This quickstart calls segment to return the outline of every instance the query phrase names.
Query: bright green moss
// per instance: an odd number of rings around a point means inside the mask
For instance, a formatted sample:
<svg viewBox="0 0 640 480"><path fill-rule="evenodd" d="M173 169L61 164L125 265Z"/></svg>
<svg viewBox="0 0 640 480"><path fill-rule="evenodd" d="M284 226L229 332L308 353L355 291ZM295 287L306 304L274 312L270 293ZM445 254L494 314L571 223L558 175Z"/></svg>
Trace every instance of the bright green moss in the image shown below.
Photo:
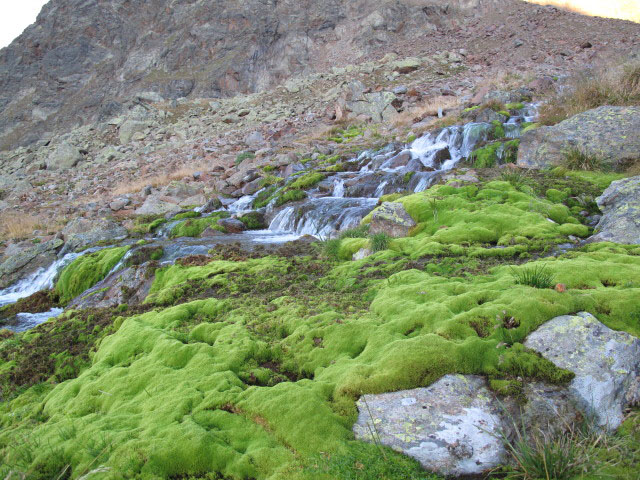
<svg viewBox="0 0 640 480"><path fill-rule="evenodd" d="M200 218L190 218L174 226L170 234L171 237L199 237L203 231L209 228L223 232L225 231L224 228L217 224L218 220L229 217L229 212L215 212L209 216Z"/></svg>
<svg viewBox="0 0 640 480"><path fill-rule="evenodd" d="M102 339L88 367L78 377L36 393L33 389L0 408L1 474L6 476L8 464L26 469L47 462L52 453L38 446L50 445L64 452L75 473L90 468L100 454L100 464L112 468L102 478L163 478L213 472L232 478L302 478L314 472L331 476L350 471L339 459L347 457L363 464L361 478L375 478L390 471L413 472L411 464L392 457L391 465L365 464L373 447L354 443L351 428L356 413L354 402L360 395L426 386L446 373L485 374L500 393L517 393L518 381L534 378L557 384L567 382L572 376L521 346L527 335L552 317L581 310L590 311L610 327L639 334L637 297L640 293L640 257L633 254L634 246L595 244L558 258L547 258L524 266L500 266L485 274L465 278L427 272L426 266L441 266L442 258L423 265L426 271L401 269L407 258L388 250L359 261L340 263L318 279L310 278L300 291L287 289L299 285L314 268L301 272L309 261L270 257L244 261L214 261L202 267L171 266L158 270L149 301L159 306L154 311L118 320L113 334ZM540 264L569 289L563 293L516 284L511 269L531 268ZM485 202L511 198L518 205L517 193L496 181L487 192L440 187L437 197L462 195ZM373 299L367 312L347 304L335 304L350 295ZM206 291L215 291L216 297L161 309L159 305L170 305ZM362 239L342 239L351 251ZM336 462L317 462L318 451ZM39 445L17 441L24 437L39 439ZM434 212L412 210L427 217ZM415 199L405 205L411 211Z"/></svg>
<svg viewBox="0 0 640 480"><path fill-rule="evenodd" d="M81 256L74 261L63 270L56 284L55 289L60 298L60 303L64 305L106 277L108 273L112 270L130 248L129 246L105 249L97 252Z"/></svg>
<svg viewBox="0 0 640 480"><path fill-rule="evenodd" d="M496 139L501 139L505 137L505 132L504 127L501 121L495 119L492 123L493 127L492 137ZM509 116L507 111L507 117Z"/></svg>
<svg viewBox="0 0 640 480"><path fill-rule="evenodd" d="M290 202L298 201L302 200L307 197L307 193L302 190L287 190L276 198L275 206L278 207Z"/></svg>
<svg viewBox="0 0 640 480"><path fill-rule="evenodd" d="M524 104L520 102L516 102L518 103L508 103L505 105L505 109L508 110L520 110L524 109Z"/></svg>
<svg viewBox="0 0 640 480"><path fill-rule="evenodd" d="M530 122L526 122L522 124L522 129L521 134L523 134L527 132L535 129L539 127L539 124L537 123Z"/></svg>
<svg viewBox="0 0 640 480"><path fill-rule="evenodd" d="M411 256L454 254L471 253L484 256L511 256L533 249L547 249L554 244L565 242L567 235L588 236L588 228L578 223L567 206L548 201L518 190L510 183L494 180L480 188L474 185L457 188L448 185L436 186L426 191L397 199L418 224L413 231L413 237L399 239L394 242L395 248ZM367 223L371 217L370 213L362 222Z"/></svg>
<svg viewBox="0 0 640 480"><path fill-rule="evenodd" d="M201 214L197 212L193 211L188 211L186 212L180 213L174 216L172 220L179 220L191 218L196 218L201 216Z"/></svg>
<svg viewBox="0 0 640 480"><path fill-rule="evenodd" d="M294 181L287 185L287 189L292 190L302 190L310 188L314 186L325 178L324 174L320 172L310 172L301 176Z"/></svg>
<svg viewBox="0 0 640 480"><path fill-rule="evenodd" d="M264 215L257 212L249 212L237 218L242 222L243 222L247 229L252 230L264 229L266 227Z"/></svg>
<svg viewBox="0 0 640 480"><path fill-rule="evenodd" d="M476 168L484 168L493 167L498 161L497 150L503 145L499 142L494 142L473 151L470 157L470 160Z"/></svg>

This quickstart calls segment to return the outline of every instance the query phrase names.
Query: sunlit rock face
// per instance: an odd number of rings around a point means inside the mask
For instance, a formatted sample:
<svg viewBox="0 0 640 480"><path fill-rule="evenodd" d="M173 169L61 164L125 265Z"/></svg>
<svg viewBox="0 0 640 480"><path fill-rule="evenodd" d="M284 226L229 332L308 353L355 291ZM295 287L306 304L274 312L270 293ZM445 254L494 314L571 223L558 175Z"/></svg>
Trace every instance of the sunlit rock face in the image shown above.
<svg viewBox="0 0 640 480"><path fill-rule="evenodd" d="M589 15L628 20L640 22L640 6L636 0L611 0L604 2L601 0L524 0L533 3L547 5L551 5L572 10L581 13Z"/></svg>

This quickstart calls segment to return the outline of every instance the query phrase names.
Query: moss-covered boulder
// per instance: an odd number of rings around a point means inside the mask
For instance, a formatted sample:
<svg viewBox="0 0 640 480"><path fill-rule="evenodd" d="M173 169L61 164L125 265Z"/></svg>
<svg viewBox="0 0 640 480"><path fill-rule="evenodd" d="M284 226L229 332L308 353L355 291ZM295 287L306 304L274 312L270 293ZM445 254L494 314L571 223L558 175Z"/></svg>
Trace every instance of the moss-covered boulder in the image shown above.
<svg viewBox="0 0 640 480"><path fill-rule="evenodd" d="M527 131L522 137L518 155L518 165L531 168L542 168L553 165L560 165L565 162L567 151L577 148L587 156L596 158L613 169L623 169L629 164L638 160L640 149L640 107L625 107L603 106L574 116L554 126L542 127Z"/></svg>

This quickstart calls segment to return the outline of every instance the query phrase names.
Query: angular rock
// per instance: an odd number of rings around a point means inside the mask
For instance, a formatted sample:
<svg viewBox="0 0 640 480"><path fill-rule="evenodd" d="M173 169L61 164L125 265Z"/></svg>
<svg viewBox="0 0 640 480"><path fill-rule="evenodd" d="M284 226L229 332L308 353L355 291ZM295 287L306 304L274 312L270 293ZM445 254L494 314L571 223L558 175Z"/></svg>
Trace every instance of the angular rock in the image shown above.
<svg viewBox="0 0 640 480"><path fill-rule="evenodd" d="M128 231L119 224L109 220L97 218L99 219L76 218L68 223L62 231L65 242L64 252L68 252L72 251L101 242L121 240L128 236Z"/></svg>
<svg viewBox="0 0 640 480"><path fill-rule="evenodd" d="M522 137L518 153L518 165L523 167L538 168L563 164L566 160L566 152L572 149L577 149L587 155L598 158L609 167L618 170L624 169L631 163L637 160L640 150L640 135L636 132L640 131L640 107L625 107L603 106L574 116L554 126L542 127L526 132Z"/></svg>
<svg viewBox="0 0 640 480"><path fill-rule="evenodd" d="M5 259L0 265L0 289L6 288L39 269L47 267L56 260L56 250L60 248L64 242L60 239L56 238L47 242L41 243L21 251Z"/></svg>
<svg viewBox="0 0 640 480"><path fill-rule="evenodd" d="M239 220L230 218L226 218L218 220L217 224L221 226L225 229L227 233L239 233L243 232L246 228L245 224Z"/></svg>
<svg viewBox="0 0 640 480"><path fill-rule="evenodd" d="M589 238L590 242L606 241L625 244L640 244L640 176L636 176L612 182L611 184L596 201L603 213L595 229L597 233Z"/></svg>
<svg viewBox="0 0 640 480"><path fill-rule="evenodd" d="M401 203L389 202L384 202L379 208L374 211L371 221L370 228L370 234L384 233L391 237L397 238L408 236L410 229L416 226L416 222L408 214Z"/></svg>
<svg viewBox="0 0 640 480"><path fill-rule="evenodd" d="M134 134L143 132L148 126L147 122L129 119L122 124L119 129L119 140L122 145L129 143L133 138Z"/></svg>
<svg viewBox="0 0 640 480"><path fill-rule="evenodd" d="M356 438L360 440L373 441L372 431L376 433L381 443L416 459L427 469L446 476L472 475L486 472L506 459L506 453L498 434L505 424L502 416L503 409L491 391L487 388L485 379L478 376L446 375L429 387L375 395L364 395L357 403L360 414L353 428Z"/></svg>
<svg viewBox="0 0 640 480"><path fill-rule="evenodd" d="M596 426L613 432L623 421L623 411L626 406L640 401L640 340L626 333L612 330L601 323L589 313L581 312L576 315L568 315L556 317L543 325L526 339L525 346L536 351L559 367L574 372L576 376L569 385L569 391L577 405L585 411L588 418L592 418Z"/></svg>
<svg viewBox="0 0 640 480"><path fill-rule="evenodd" d="M176 214L183 209L176 203L170 202L160 196L152 195L146 198L144 203L134 212L137 215L155 215Z"/></svg>
<svg viewBox="0 0 640 480"><path fill-rule="evenodd" d="M64 142L56 147L52 154L47 159L46 164L48 170L67 170L77 165L83 158L83 156L77 148L66 142Z"/></svg>
<svg viewBox="0 0 640 480"><path fill-rule="evenodd" d="M399 73L404 74L410 73L420 68L422 63L419 59L415 58L408 58L394 62L393 66L393 70Z"/></svg>

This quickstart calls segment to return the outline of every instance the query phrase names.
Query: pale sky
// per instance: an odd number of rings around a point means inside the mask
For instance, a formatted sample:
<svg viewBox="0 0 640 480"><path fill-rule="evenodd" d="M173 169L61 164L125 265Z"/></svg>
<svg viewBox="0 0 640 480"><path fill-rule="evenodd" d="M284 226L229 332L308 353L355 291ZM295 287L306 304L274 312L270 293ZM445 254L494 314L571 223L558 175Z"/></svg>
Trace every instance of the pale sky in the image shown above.
<svg viewBox="0 0 640 480"><path fill-rule="evenodd" d="M42 7L49 0L0 0L0 48L7 46L31 24L35 22L36 18Z"/></svg>

